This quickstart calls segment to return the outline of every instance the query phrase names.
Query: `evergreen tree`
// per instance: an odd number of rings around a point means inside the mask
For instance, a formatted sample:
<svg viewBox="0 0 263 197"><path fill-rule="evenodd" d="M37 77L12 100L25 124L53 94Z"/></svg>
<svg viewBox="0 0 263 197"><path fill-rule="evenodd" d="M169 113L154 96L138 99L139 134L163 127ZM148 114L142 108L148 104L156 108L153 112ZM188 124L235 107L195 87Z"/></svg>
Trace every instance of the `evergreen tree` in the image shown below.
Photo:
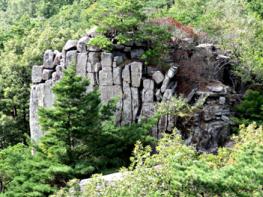
<svg viewBox="0 0 263 197"><path fill-rule="evenodd" d="M47 134L40 143L46 145L48 154L56 157L64 163L76 167L79 161L88 159L90 155L89 150L89 145L93 142L94 138L99 132L101 129L101 119L102 117L100 113L101 105L98 92L94 91L90 93L86 93L86 86L88 86L88 81L76 75L74 66L70 66L65 72L63 79L54 86L53 91L56 97L56 100L53 108L47 109L43 108L39 110L40 122L43 130L47 131Z"/></svg>
<svg viewBox="0 0 263 197"><path fill-rule="evenodd" d="M65 181L69 179L72 173L72 169L70 167L60 163L55 160L56 159L49 158L41 152L37 151L33 156L32 153L32 148L30 145L29 147L22 144L17 144L17 145L9 147L1 151L0 152L0 196L26 197L30 196L34 197L38 197L47 196L57 190L59 186L63 186Z"/></svg>
<svg viewBox="0 0 263 197"><path fill-rule="evenodd" d="M89 93L86 92L86 86L89 84L87 80L76 75L74 66L70 66L65 72L62 80L57 83L53 89L56 99L54 107L48 109L44 108L40 109L39 113L41 127L47 133L40 142L40 149L52 158L57 158L57 161L68 165L74 168L76 176L86 176L94 171L99 171L110 168L115 168L128 163L131 152L136 141L139 140L145 142L152 139L148 136L148 132L152 125L151 122L137 125L135 124L123 127L116 127L113 118L110 118L113 111L112 101L105 105L101 103L98 91L94 91Z"/></svg>
<svg viewBox="0 0 263 197"><path fill-rule="evenodd" d="M263 123L263 91L249 90L247 90L243 99L241 103L235 106L236 116L233 118L236 123L240 125L243 124L247 125L253 123L251 122L255 122L259 125L262 125Z"/></svg>

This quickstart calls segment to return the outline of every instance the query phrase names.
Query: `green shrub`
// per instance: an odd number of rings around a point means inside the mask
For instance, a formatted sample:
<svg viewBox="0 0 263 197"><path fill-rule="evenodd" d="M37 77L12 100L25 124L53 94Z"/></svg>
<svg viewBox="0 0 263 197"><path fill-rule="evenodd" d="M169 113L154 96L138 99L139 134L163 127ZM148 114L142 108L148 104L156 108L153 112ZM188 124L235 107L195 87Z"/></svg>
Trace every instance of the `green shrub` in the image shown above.
<svg viewBox="0 0 263 197"><path fill-rule="evenodd" d="M253 123L251 122L255 122L258 124L263 124L263 91L247 90L241 103L236 106L235 107L236 116L233 118L235 122L239 125L243 124L247 125Z"/></svg>
<svg viewBox="0 0 263 197"><path fill-rule="evenodd" d="M109 196L113 197L154 196L244 196L262 196L263 174L263 128L255 125L251 125L247 127L241 127L240 131L240 135L235 137L235 145L231 148L221 148L217 156L208 154L199 155L193 148L186 146L179 136L175 135L167 135L159 141L157 149L159 153L151 156L151 148L144 148L138 142L134 151L135 156L132 160L133 164L130 169L131 171L123 170L124 176L123 180L110 184L106 184L100 177L94 178L86 187L86 191L80 196Z"/></svg>
<svg viewBox="0 0 263 197"><path fill-rule="evenodd" d="M46 196L53 193L57 190L59 185L62 186L64 185L63 181L71 178L70 174L72 173L71 168L58 162L52 158L48 158L40 152L35 152L34 156L32 155L33 147L29 147L21 144L16 145L0 151L0 181L1 185L0 192L0 196L28 197L29 196L35 197L38 196ZM63 180L60 178L63 177Z"/></svg>
<svg viewBox="0 0 263 197"><path fill-rule="evenodd" d="M90 40L88 44L92 46L95 46L101 48L99 49L110 50L112 47L112 43L106 36L102 35L97 35L96 37Z"/></svg>

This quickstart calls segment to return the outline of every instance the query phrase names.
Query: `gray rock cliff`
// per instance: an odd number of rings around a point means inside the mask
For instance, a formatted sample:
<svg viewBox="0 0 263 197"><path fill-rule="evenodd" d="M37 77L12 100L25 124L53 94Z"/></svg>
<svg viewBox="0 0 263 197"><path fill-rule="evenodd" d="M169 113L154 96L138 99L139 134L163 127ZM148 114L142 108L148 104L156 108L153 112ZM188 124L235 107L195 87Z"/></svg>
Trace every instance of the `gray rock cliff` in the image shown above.
<svg viewBox="0 0 263 197"><path fill-rule="evenodd" d="M182 131L182 135L188 144L192 144L200 151L215 152L219 146L223 144L229 135L231 109L235 96L234 91L230 86L227 79L228 58L212 44L201 44L194 46L192 42L183 41L178 43L171 47L170 54L165 63L171 66L167 69L156 66L154 68L145 65L139 58L144 51L146 46L133 44L129 46L115 47L110 53L101 50L95 47L87 46L87 42L92 36L87 35L79 40L69 40L65 45L61 53L57 51L48 50L44 53L43 60L43 65L37 66L33 66L32 73L32 82L30 102L30 121L31 139L38 140L44 133L39 126L38 122L37 111L40 107L50 107L54 102L55 98L51 90L54 84L63 77L63 70L72 64L76 65L77 74L81 76L86 77L90 80L90 84L86 91L92 91L95 87L99 87L102 101L106 102L115 97L120 98L117 107L116 120L118 125L124 125L139 121L143 118L151 117L154 113L156 104L160 102L166 102L176 95L181 95L185 96L190 104L195 102L201 96L207 96L203 109L194 116L190 121L184 122L176 117L168 116L161 118L155 128L152 129L152 133L156 138L160 138L163 132L171 132L176 126Z"/></svg>

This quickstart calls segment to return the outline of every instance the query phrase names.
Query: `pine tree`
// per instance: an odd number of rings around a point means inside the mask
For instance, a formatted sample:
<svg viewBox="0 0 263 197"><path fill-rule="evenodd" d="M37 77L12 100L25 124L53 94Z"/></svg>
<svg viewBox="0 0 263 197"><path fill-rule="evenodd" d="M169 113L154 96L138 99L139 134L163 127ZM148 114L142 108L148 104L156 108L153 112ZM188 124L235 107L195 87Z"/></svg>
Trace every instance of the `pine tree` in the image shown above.
<svg viewBox="0 0 263 197"><path fill-rule="evenodd" d="M152 126L152 121L140 124L133 124L128 126L120 127L115 126L114 119L112 115L114 101L107 104L102 104L97 90L87 93L85 87L89 84L87 80L76 75L75 66L70 66L65 72L63 78L55 85L53 89L56 99L54 107L48 109L44 108L40 109L39 113L41 127L47 133L41 140L39 145L40 149L52 158L57 158L57 161L72 167L77 177L86 176L94 171L99 172L106 169L119 167L123 165L127 165L133 148L137 140L144 142L150 142L152 138L148 136L149 130Z"/></svg>
<svg viewBox="0 0 263 197"><path fill-rule="evenodd" d="M53 91L56 97L54 107L47 109L43 108L39 110L40 122L43 130L47 131L47 135L42 139L41 143L46 149L47 153L58 158L62 162L71 166L77 167L81 159L82 162L90 157L89 146L90 145L101 128L101 116L100 111L102 107L97 90L86 94L86 87L90 83L86 80L76 75L75 66L71 66L65 71L63 79L54 86Z"/></svg>

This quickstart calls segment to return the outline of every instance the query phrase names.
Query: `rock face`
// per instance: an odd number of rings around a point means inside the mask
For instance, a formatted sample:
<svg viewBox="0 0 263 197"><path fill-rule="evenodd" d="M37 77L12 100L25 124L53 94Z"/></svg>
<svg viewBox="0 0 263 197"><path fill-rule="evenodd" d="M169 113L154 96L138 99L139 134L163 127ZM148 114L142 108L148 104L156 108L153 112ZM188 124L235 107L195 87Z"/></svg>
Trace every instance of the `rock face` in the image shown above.
<svg viewBox="0 0 263 197"><path fill-rule="evenodd" d="M33 66L32 75L32 83L30 103L30 118L31 136L33 140L38 140L43 134L38 123L37 111L39 107L50 107L54 102L54 96L51 89L56 82L63 77L63 70L72 64L76 65L77 74L81 76L86 77L90 80L90 84L86 91L92 91L95 87L99 87L102 101L106 102L116 97L119 99L117 107L116 118L118 125L124 125L140 121L141 119L150 117L154 114L156 103L169 101L175 95L184 95L187 99L189 103L193 103L201 96L207 96L203 109L198 112L191 121L183 122L176 117L168 116L162 117L159 121L157 127L152 129L152 133L156 138L160 138L162 132L170 132L176 127L180 128L183 137L187 143L195 145L198 150L213 152L217 150L218 146L222 145L229 135L229 126L231 122L229 118L231 111L233 91L230 87L226 85L227 58L215 47L210 44L200 44L192 47L193 43L190 44L184 43L179 47L172 47L170 55L165 63L170 66L167 70L157 66L153 67L146 67L140 59L140 55L144 52L145 46L133 43L131 46L115 46L111 53L105 52L95 47L85 45L92 36L87 35L78 41L72 40L67 42L62 52L47 50L44 55L42 66Z"/></svg>

